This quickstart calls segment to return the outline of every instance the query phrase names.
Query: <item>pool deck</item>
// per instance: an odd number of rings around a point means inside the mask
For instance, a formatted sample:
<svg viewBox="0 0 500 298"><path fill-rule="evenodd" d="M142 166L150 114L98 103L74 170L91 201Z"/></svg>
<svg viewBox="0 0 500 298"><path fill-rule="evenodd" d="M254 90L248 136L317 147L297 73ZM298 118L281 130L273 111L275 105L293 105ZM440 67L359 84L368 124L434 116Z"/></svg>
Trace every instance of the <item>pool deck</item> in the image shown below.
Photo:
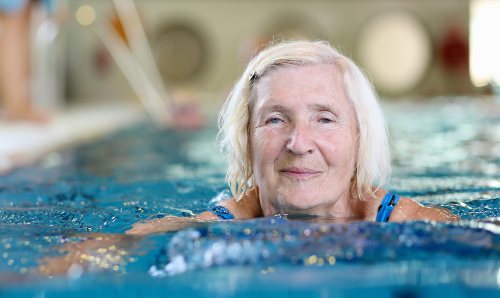
<svg viewBox="0 0 500 298"><path fill-rule="evenodd" d="M0 122L0 176L16 168L36 161L48 153L104 136L113 132L144 120L146 116L141 108L134 103L122 103L91 104L68 107L62 111L50 115L50 120L46 123L41 124L20 122L12 123Z"/></svg>

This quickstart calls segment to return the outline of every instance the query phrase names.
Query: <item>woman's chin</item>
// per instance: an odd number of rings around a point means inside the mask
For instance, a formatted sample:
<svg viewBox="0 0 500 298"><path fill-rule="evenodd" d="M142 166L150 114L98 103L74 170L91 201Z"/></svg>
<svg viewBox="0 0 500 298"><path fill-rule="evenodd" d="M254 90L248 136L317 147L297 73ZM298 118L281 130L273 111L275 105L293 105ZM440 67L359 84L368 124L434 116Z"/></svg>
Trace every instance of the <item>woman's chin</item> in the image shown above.
<svg viewBox="0 0 500 298"><path fill-rule="evenodd" d="M295 196L289 199L283 198L282 203L283 211L287 211L285 213L291 214L295 213L299 213L301 214L314 212L320 204L320 202L319 201L312 198L298 198Z"/></svg>

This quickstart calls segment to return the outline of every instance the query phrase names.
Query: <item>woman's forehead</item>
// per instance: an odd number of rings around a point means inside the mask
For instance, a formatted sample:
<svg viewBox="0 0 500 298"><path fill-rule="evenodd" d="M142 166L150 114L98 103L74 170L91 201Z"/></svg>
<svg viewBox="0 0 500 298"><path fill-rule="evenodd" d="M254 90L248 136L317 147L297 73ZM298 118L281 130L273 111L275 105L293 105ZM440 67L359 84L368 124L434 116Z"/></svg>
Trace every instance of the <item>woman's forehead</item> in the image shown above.
<svg viewBox="0 0 500 298"><path fill-rule="evenodd" d="M267 109L271 106L286 106L292 104L296 104L303 103L310 106L313 105L336 106L346 104L346 96L343 87L341 83L340 72L331 65L317 64L312 65L290 66L274 70L265 75L257 84L254 110Z"/></svg>

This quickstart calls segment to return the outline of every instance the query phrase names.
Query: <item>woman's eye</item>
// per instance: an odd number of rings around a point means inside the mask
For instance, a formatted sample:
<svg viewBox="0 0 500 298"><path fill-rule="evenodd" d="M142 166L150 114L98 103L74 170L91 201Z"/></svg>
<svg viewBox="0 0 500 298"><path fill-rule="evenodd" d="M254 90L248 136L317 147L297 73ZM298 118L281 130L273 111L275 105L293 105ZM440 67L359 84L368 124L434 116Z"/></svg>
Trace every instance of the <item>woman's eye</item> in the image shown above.
<svg viewBox="0 0 500 298"><path fill-rule="evenodd" d="M271 124L279 124L283 122L284 121L279 118L275 117L274 117L269 119L265 122Z"/></svg>
<svg viewBox="0 0 500 298"><path fill-rule="evenodd" d="M319 121L319 122L327 124L329 123L333 123L334 121L333 119L329 118L322 117L324 118L320 118Z"/></svg>
<svg viewBox="0 0 500 298"><path fill-rule="evenodd" d="M337 119L335 115L329 112L320 112L316 116L318 120L317 121L322 124L328 124L335 123Z"/></svg>

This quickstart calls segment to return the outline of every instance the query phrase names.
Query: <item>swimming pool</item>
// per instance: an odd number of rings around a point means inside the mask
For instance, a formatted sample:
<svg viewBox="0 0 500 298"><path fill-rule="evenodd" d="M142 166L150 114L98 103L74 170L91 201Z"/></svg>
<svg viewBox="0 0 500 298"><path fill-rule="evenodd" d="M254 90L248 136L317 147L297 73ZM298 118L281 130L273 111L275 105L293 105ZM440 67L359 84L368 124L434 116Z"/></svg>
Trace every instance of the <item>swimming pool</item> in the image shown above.
<svg viewBox="0 0 500 298"><path fill-rule="evenodd" d="M348 297L366 295L378 297L439 297L445 295L456 297L499 295L500 282L500 103L478 98L440 98L425 104L412 102L385 105L393 146L394 172L388 188L426 204L435 204L446 207L462 217L462 221L451 224L420 222L378 224L366 222L313 222L309 220L285 220L281 218L265 218L249 221L200 224L175 233L166 233L143 238L127 237L87 257L93 265L88 269L74 268L63 276L45 277L33 273L42 258L64 254L57 249L63 243L77 243L92 232L121 234L136 221L165 215L186 216L203 211L215 201L227 195L224 179L224 164L215 146L216 129L210 128L196 132L159 131L145 123L102 140L47 156L38 164L20 169L0 178L0 296L29 297L103 296L116 297L181 296L255 297L260 296L293 297Z"/></svg>

